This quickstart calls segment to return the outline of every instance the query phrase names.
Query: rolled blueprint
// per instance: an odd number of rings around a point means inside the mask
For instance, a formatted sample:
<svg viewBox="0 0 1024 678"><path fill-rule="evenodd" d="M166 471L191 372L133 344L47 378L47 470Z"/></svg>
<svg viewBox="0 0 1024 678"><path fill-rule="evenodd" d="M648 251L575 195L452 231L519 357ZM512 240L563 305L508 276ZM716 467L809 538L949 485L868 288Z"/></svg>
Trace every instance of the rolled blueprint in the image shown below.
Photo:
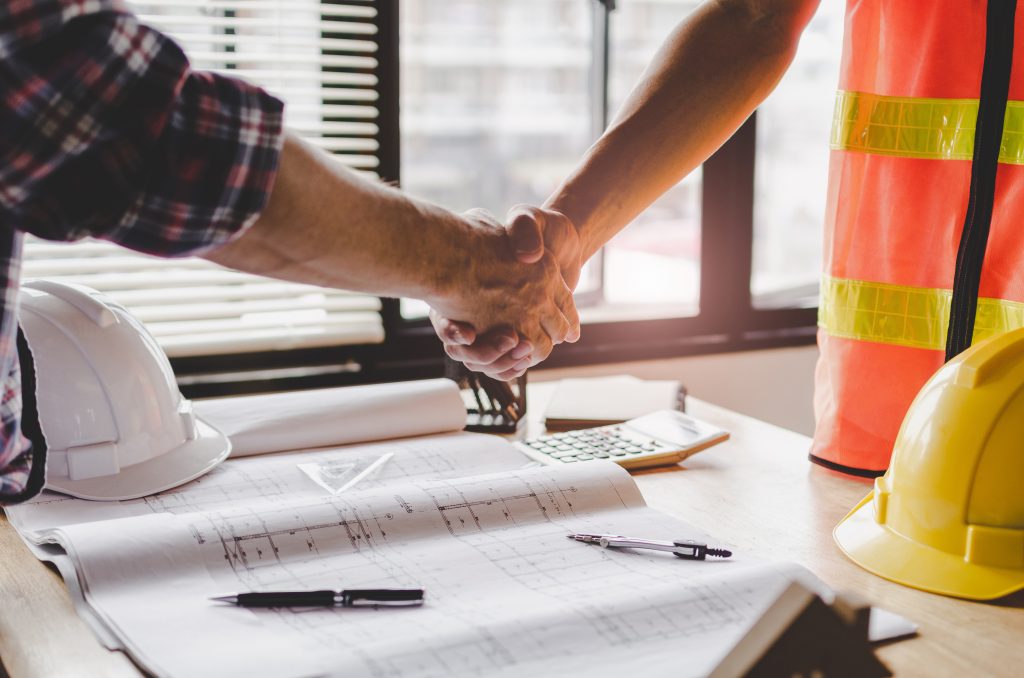
<svg viewBox="0 0 1024 678"><path fill-rule="evenodd" d="M232 457L423 435L461 430L466 423L466 410L456 383L446 379L427 380L221 398L194 401L194 407L202 417L228 435L233 444Z"/></svg>

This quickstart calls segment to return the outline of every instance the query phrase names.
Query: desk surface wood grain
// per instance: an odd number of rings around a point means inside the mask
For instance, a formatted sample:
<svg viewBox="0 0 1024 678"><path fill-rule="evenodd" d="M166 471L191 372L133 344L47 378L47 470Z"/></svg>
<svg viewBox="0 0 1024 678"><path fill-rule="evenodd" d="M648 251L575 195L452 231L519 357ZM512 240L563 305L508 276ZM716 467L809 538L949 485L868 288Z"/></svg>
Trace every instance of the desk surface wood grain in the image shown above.
<svg viewBox="0 0 1024 678"><path fill-rule="evenodd" d="M692 399L689 411L732 432L732 440L695 456L680 465L637 473L634 477L650 505L683 520L744 551L768 558L794 561L806 566L833 588L858 592L872 603L899 613L920 624L920 637L879 647L878 656L898 675L1020 676L1024 659L1024 592L995 603L975 603L916 591L873 576L846 559L831 540L831 529L870 488L870 484L813 466L806 459L809 442L807 437ZM77 614L58 575L34 558L4 518L0 520L0 657L11 676L114 676L139 675L123 654L104 650ZM531 387L531 411L536 417L550 393L550 386ZM531 431L538 431L539 423L531 421Z"/></svg>

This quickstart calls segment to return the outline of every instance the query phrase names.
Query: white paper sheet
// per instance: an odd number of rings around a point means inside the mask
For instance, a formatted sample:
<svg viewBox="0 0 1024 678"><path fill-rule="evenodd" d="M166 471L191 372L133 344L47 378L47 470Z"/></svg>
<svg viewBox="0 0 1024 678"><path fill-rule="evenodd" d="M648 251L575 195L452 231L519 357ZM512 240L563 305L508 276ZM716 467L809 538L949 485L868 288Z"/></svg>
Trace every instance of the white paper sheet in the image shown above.
<svg viewBox="0 0 1024 678"><path fill-rule="evenodd" d="M600 676L618 675L625 669L656 675L684 676L705 674L788 582L790 568L743 561L686 562L664 553L611 551L565 539L571 530L702 537L689 527L645 507L636 486L625 472L610 463L561 468L536 468L446 480L404 482L353 495L178 514L154 513L121 519L73 524L45 535L68 548L91 606L126 642L128 650L150 670L163 675L281 675L468 676L560 670ZM383 586L426 588L427 605L414 609L244 610L210 603L208 597L236 591Z"/></svg>
<svg viewBox="0 0 1024 678"><path fill-rule="evenodd" d="M532 463L500 437L472 433L452 433L412 439L288 452L275 455L229 460L202 477L177 488L139 499L110 502L86 501L47 491L25 504L6 508L9 519L22 535L33 541L39 531L74 524L166 512L175 513L200 512L242 505L253 511L287 502L315 500L330 494L300 469L298 465L310 462L374 459L385 453L394 453L392 459L375 476L360 483L358 489L374 488L404 480L449 478L519 468Z"/></svg>
<svg viewBox="0 0 1024 678"><path fill-rule="evenodd" d="M709 539L683 523L648 509L630 476L614 464L592 463L557 468L532 466L511 444L497 437L458 433L231 459L207 475L180 488L135 501L99 503L45 493L28 504L7 508L9 518L42 558L57 561L81 613L108 645L125 648L146 669L158 675L393 676L562 675L619 676L626 671L655 676L701 675L713 667L793 576L814 580L813 575L794 566L755 563L740 556L727 561L689 562L665 553L605 550L565 539L569 531L613 532L659 538ZM404 586L425 587L427 605L413 609L246 610L209 602L211 596L253 590ZM393 454L379 473L340 495L333 495L299 469L300 464L381 458ZM300 425L299 406L285 417L293 430L319 432L302 440L320 445L334 421L332 411L315 410L313 426ZM243 408L245 415L224 414L223 421L239 422L235 435L259 430L259 409ZM62 557L49 543L59 544L69 554Z"/></svg>
<svg viewBox="0 0 1024 678"><path fill-rule="evenodd" d="M462 430L466 422L466 411L457 385L449 379L428 380L201 400L193 401L196 412L231 438L233 457L423 435Z"/></svg>

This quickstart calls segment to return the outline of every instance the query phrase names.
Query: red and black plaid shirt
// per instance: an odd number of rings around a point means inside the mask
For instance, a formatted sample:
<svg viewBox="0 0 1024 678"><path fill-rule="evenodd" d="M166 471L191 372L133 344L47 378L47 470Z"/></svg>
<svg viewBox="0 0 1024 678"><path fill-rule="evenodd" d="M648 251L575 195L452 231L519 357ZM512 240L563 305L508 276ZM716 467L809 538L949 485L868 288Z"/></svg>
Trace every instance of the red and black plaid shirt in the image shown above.
<svg viewBox="0 0 1024 678"><path fill-rule="evenodd" d="M166 256L197 255L230 240L255 220L265 204L276 170L282 139L282 103L254 86L210 73L193 71L179 46L161 33L140 23L119 0L1 0L0 5L0 329L0 374L4 380L0 402L0 504L25 500L41 488L43 451L34 449L21 432L21 383L15 339L22 239L25 232L50 240L106 239L143 252Z"/></svg>

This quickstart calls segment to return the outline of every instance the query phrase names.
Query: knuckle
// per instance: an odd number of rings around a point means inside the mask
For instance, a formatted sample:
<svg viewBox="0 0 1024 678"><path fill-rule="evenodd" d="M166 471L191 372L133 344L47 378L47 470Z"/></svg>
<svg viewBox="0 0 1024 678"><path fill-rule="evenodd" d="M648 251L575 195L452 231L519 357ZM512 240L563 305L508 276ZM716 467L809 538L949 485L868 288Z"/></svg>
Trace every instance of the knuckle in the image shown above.
<svg viewBox="0 0 1024 678"><path fill-rule="evenodd" d="M441 319L440 323L441 329L441 335L444 340L449 343L457 343L458 337L458 331L454 324L449 321Z"/></svg>
<svg viewBox="0 0 1024 678"><path fill-rule="evenodd" d="M457 346L449 344L443 344L444 350L448 357L453 360L463 362L466 357L461 349Z"/></svg>

